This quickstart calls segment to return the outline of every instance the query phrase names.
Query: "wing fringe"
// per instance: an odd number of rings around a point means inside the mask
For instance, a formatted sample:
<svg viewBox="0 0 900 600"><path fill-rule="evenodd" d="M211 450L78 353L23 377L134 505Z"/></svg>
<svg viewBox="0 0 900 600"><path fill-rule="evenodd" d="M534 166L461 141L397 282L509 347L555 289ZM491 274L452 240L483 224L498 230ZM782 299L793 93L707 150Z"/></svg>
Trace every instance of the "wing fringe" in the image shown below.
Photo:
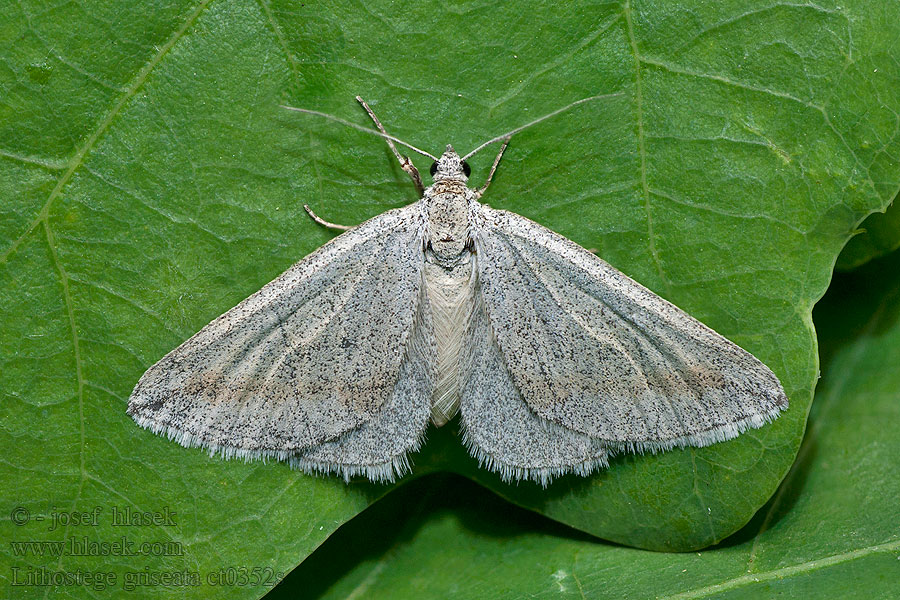
<svg viewBox="0 0 900 600"><path fill-rule="evenodd" d="M603 455L566 465L542 467L524 467L504 461L495 455L486 451L477 444L468 430L465 420L460 419L460 434L464 445L472 456L478 461L479 467L498 473L502 481L506 483L525 481L532 481L546 488L556 478L573 473L585 477L608 467L608 458L611 454L605 451ZM542 425L551 430L564 427L541 418Z"/></svg>
<svg viewBox="0 0 900 600"><path fill-rule="evenodd" d="M138 425L179 444L187 448L203 448L212 457L220 457L227 460L234 459L242 460L246 463L257 461L266 463L269 459L286 462L290 467L314 476L339 475L348 484L351 478L361 475L376 483L392 483L404 475L412 471L412 462L410 455L420 450L425 440L425 431L421 433L414 444L385 462L373 464L355 464L343 463L339 464L306 458L292 450L263 450L239 448L210 442L197 435L154 420L146 416L129 413Z"/></svg>

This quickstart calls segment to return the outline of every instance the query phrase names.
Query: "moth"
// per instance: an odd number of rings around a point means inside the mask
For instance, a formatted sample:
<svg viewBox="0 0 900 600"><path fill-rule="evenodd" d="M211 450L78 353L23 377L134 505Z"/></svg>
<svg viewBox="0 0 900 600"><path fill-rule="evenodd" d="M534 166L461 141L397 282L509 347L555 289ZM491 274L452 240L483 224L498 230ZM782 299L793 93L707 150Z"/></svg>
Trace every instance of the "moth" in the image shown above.
<svg viewBox="0 0 900 600"><path fill-rule="evenodd" d="M188 447L200 446L227 457L280 459L303 471L391 482L411 469L408 456L420 447L429 422L441 427L458 413L463 442L480 463L506 480L530 479L546 486L554 477L572 472L585 476L608 465L609 458L619 452L657 452L677 447L710 445L771 421L789 404L778 378L757 358L571 241L526 218L480 203L511 137L520 130L599 96L583 99L488 141L462 157L449 144L439 158L389 135L367 104L356 97L374 121L377 131L314 110L292 109L329 118L383 137L421 195L416 203L384 213L352 228L327 223L305 207L317 223L347 230L192 336L146 371L133 389L127 411L138 424ZM482 188L468 187L468 158L494 142L502 144ZM432 159L432 184L426 188L416 167L396 149L395 142Z"/></svg>

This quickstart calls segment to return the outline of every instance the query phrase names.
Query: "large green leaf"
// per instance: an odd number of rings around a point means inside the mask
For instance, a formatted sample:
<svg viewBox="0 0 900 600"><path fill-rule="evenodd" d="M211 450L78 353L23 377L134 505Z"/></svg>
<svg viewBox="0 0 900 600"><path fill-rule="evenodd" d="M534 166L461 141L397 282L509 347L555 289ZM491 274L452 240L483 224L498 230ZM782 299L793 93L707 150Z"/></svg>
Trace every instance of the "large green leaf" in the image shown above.
<svg viewBox="0 0 900 600"><path fill-rule="evenodd" d="M431 433L418 472L453 470L474 478L512 500L595 535L642 547L684 549L708 545L740 527L773 492L799 447L818 368L809 310L827 285L836 255L863 216L888 204L900 180L896 115L900 110L896 30L900 9L893 3L774 4L769 2L611 2L562 7L554 3L411 3L175 2L14 4L0 10L0 215L0 391L2 395L3 507L23 507L34 517L28 524L0 523L3 540L59 541L86 536L90 541L177 542L178 556L35 556L10 547L0 551L0 578L33 571L112 571L121 583L126 574L197 573L203 586L140 587L149 593L209 596L209 575L223 568L270 568L276 581L340 526L391 488L307 477L278 464L245 464L214 459L141 430L123 413L127 396L142 372L169 350L330 237L306 218L300 205L308 201L327 219L350 224L415 199L413 189L379 139L276 108L282 102L328 111L366 125L353 95L366 96L392 133L434 153L450 142L462 150L583 96L621 90L616 100L586 105L516 136L486 201L531 217L582 244L759 356L781 377L793 407L772 426L711 448L616 460L608 472L587 480L564 480L543 491L529 484L508 487L475 467L450 428ZM109 521L113 508L176 513L172 526L114 528ZM51 531L38 517L102 508L97 526L70 524ZM15 595L92 594L84 585L17 587ZM255 597L266 585L217 585L217 597ZM483 176L493 157L484 152L472 165Z"/></svg>
<svg viewBox="0 0 900 600"><path fill-rule="evenodd" d="M458 477L416 482L394 493L340 530L266 598L288 598L298 591L305 598L520 598L525 597L714 599L797 598L896 598L900 593L897 558L900 554L900 472L897 468L900 440L895 430L900 414L900 254L896 253L857 272L838 277L815 312L816 326L821 335L824 372L809 419L809 427L797 461L776 495L749 525L717 547L697 553L655 553L602 543L526 511L511 511L506 503Z"/></svg>

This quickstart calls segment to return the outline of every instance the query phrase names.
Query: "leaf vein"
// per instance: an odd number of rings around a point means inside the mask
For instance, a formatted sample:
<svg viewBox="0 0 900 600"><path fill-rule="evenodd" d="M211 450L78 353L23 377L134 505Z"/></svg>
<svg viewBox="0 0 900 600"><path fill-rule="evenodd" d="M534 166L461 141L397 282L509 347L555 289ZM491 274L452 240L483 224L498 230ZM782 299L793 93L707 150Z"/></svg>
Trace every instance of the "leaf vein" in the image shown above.
<svg viewBox="0 0 900 600"><path fill-rule="evenodd" d="M663 269L655 242L655 237L653 223L647 174L647 155L645 145L641 69L642 58L639 53L633 27L631 1L626 1L623 6L627 35L634 57L635 79L635 107L637 119L637 133L640 162L640 178L642 192L647 219L648 239L649 251L657 268L658 274L669 292L671 292L671 285Z"/></svg>
<svg viewBox="0 0 900 600"><path fill-rule="evenodd" d="M63 189L71 179L74 173L83 163L87 155L106 131L127 102L133 97L155 67L195 21L211 0L201 0L196 9L189 16L183 24L138 73L135 78L118 99L110 110L69 161L67 170L58 181L35 220L27 226L26 230L17 238L9 248L0 255L0 264L5 263L10 255L18 249L24 239L39 225L47 221L50 209L53 203L61 194Z"/></svg>
<svg viewBox="0 0 900 600"><path fill-rule="evenodd" d="M76 381L76 396L78 400L79 420L79 465L80 477L77 491L72 500L71 511L75 510L82 496L86 478L85 455L84 397L84 387L83 364L80 348L80 342L74 312L74 304L69 287L69 277L58 255L55 242L48 221L44 219L43 226L52 262L57 271L62 289L62 293L71 332ZM68 521L62 534L62 539L68 539L68 533L70 525ZM63 555L59 556L56 567L57 571L61 567ZM48 586L45 590L44 598L47 598L52 588Z"/></svg>
<svg viewBox="0 0 900 600"><path fill-rule="evenodd" d="M648 192L653 195L667 200L676 204L703 211L739 219L759 219L768 221L782 226L802 236L806 236L808 232L779 219L767 214L746 214L735 211L731 211L717 207L695 203L678 198L673 194L652 187Z"/></svg>
<svg viewBox="0 0 900 600"><path fill-rule="evenodd" d="M780 579L832 566L874 554L900 551L900 539L890 542L862 548L764 572L752 574L747 574L724 581L720 583L672 595L658 597L658 600L686 600L706 597L743 586L776 579Z"/></svg>
<svg viewBox="0 0 900 600"><path fill-rule="evenodd" d="M824 7L810 3L775 2L775 3L745 11L739 14L733 15L714 23L707 27L702 29L696 34L686 39L677 46L669 49L672 55L676 54L688 46L693 44L701 37L711 33L719 29L731 26L744 19L757 16L783 8L804 9L811 9L817 12L829 15L844 14L839 10L830 10Z"/></svg>
<svg viewBox="0 0 900 600"><path fill-rule="evenodd" d="M569 61L578 52L588 46L608 30L620 19L622 15L616 13L597 29L565 53L557 55L555 59L533 71L526 77L520 80L518 85L514 86L505 94L487 107L490 112L516 96L524 89L540 76Z"/></svg>

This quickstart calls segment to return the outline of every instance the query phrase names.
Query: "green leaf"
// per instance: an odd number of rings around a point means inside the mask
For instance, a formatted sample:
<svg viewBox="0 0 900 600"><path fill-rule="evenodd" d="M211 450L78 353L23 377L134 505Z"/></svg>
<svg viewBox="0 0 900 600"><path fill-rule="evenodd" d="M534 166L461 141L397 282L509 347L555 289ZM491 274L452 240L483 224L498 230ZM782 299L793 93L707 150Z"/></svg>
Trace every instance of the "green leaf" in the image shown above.
<svg viewBox="0 0 900 600"><path fill-rule="evenodd" d="M340 530L269 595L266 600L291 597L302 590L306 598L415 598L419 597L506 598L528 597L714 599L763 598L894 598L900 590L898 581L900 472L895 465L900 445L896 430L900 374L900 254L896 253L851 274L839 276L815 311L816 326L821 335L824 372L809 419L809 427L796 463L775 496L747 527L718 546L696 553L664 554L606 544L525 511L513 510L498 498L457 477L418 481L392 494Z"/></svg>
<svg viewBox="0 0 900 600"><path fill-rule="evenodd" d="M557 3L404 3L185 2L162 3L16 3L0 11L0 351L1 437L4 510L22 506L34 519L23 525L0 522L3 540L116 542L174 542L177 556L27 556L5 547L0 553L0 575L109 571L119 579L146 577L138 591L171 596L257 597L340 527L391 488L301 475L280 464L224 462L137 428L123 410L140 373L171 349L329 238L301 210L306 201L328 220L352 224L415 199L415 192L380 139L277 107L281 102L321 110L368 125L353 96L367 97L391 134L434 152L451 142L461 151L581 97L621 90L617 99L585 105L515 136L486 200L534 219L575 240L759 356L780 376L791 399L792 409L769 427L706 449L616 460L609 471L588 480L564 480L543 491L528 484L509 486L475 467L451 429L430 432L417 472L457 471L515 501L597 536L647 548L689 549L716 542L745 523L773 492L799 447L818 370L810 309L825 290L837 253L864 216L887 205L900 183L896 115L900 109L896 3L843 2L826 4L603 2L560 7ZM113 508L175 514L173 525L116 528L110 521ZM17 586L15 596L95 595L91 585ZM270 569L271 577L255 584L211 581L211 573L243 568ZM71 524L50 531L53 516L92 511L101 508L98 524ZM472 161L476 184L493 159L486 151Z"/></svg>

